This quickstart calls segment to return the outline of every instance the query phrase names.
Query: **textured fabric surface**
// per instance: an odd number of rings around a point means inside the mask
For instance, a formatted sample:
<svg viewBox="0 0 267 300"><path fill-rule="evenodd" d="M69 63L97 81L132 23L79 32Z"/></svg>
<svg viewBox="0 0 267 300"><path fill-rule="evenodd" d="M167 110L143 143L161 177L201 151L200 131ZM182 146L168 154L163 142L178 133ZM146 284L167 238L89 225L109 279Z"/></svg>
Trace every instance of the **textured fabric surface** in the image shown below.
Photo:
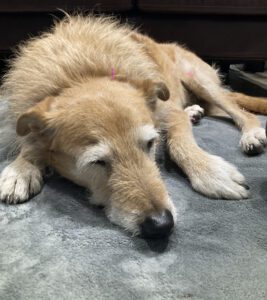
<svg viewBox="0 0 267 300"><path fill-rule="evenodd" d="M251 190L251 196L248 200L240 201L211 200L194 192L181 172L167 159L164 149L160 149L158 158L164 179L178 211L178 221L176 228L169 241L156 241L148 242L137 237L132 237L121 229L111 224L104 215L103 211L89 205L86 199L86 193L83 189L56 175L47 179L42 192L27 203L15 206L0 205L0 299L8 300L15 299L141 299L247 299L258 300L267 298L267 211L266 207L267 193L267 153L257 157L247 158L238 148L239 133L230 121L206 118L193 130L199 144L209 152L222 156L229 161L236 164L245 175ZM0 169L6 165L7 161L2 161Z"/></svg>

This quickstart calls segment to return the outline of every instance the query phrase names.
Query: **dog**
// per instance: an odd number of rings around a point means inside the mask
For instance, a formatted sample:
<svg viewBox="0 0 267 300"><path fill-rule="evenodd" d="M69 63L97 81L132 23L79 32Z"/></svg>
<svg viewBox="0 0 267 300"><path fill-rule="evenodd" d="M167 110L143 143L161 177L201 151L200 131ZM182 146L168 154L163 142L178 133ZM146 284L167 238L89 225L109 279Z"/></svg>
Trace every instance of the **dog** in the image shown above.
<svg viewBox="0 0 267 300"><path fill-rule="evenodd" d="M0 179L0 199L10 204L23 202L41 191L43 183L43 172L48 165L73 182L90 190L93 196L90 200L93 204L104 206L106 214L110 221L122 227L133 234L141 235L146 238L160 238L168 236L172 232L176 219L175 208L169 196L154 159L161 132L166 132L166 143L171 158L186 174L195 190L211 198L242 199L249 197L244 176L231 164L220 157L207 153L198 146L193 137L190 119L195 122L204 114L225 114L231 117L242 133L240 144L244 153L255 154L263 152L266 144L266 135L256 116L248 111L267 114L267 100L247 96L229 91L222 86L217 71L188 50L177 44L162 44L111 18L88 16L67 16L48 32L21 45L4 78L1 92L9 102L9 118L16 128L19 154L2 172Z"/></svg>

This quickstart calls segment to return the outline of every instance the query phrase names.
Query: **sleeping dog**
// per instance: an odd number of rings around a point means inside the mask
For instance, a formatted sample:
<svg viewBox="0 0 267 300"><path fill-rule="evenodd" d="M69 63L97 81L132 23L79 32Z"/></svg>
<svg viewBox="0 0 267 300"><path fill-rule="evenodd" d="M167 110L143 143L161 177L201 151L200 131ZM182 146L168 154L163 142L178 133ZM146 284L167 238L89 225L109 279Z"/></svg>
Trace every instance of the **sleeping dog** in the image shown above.
<svg viewBox="0 0 267 300"><path fill-rule="evenodd" d="M92 191L93 197L89 200L94 204L104 206L108 218L132 233L154 238L170 235L175 222L175 208L162 180L154 158L161 130L166 132L168 150L171 158L186 174L195 190L211 198L244 199L248 196L244 178L236 168L222 158L205 152L196 143L193 137L189 115L193 120L205 112L198 105L204 107L206 114L223 113L229 115L242 132L240 146L245 153L254 154L262 152L266 144L266 135L256 116L246 111L267 113L267 104L264 100L231 92L223 88L216 71L191 52L176 44L161 44L110 18L97 17L67 16L50 31L21 45L16 57L11 61L11 66L4 79L2 91L9 102L9 118L16 126L17 137L16 141L20 149L16 159L3 170L0 179L0 199L8 203L19 203L40 192L43 184L42 178L44 169L49 166L70 180Z"/></svg>

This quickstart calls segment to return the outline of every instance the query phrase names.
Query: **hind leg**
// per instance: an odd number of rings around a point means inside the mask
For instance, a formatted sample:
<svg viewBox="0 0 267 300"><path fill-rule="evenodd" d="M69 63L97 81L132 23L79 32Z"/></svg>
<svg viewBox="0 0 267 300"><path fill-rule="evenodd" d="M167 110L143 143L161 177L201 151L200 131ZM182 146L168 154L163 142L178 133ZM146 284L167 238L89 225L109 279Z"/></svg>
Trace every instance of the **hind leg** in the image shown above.
<svg viewBox="0 0 267 300"><path fill-rule="evenodd" d="M240 141L240 145L244 152L248 154L253 155L263 152L264 147L267 145L266 134L265 130L264 129L260 127L260 123L257 117L253 114L241 109L241 110L245 116L247 123L251 122L251 127L247 126L248 128L244 128L242 131L242 136ZM232 103L238 103L237 99L238 100L242 101L249 97L248 96L238 93L228 92L227 95L231 102ZM254 126L253 119L257 121L254 124L258 126ZM238 105L239 109L241 108Z"/></svg>
<svg viewBox="0 0 267 300"><path fill-rule="evenodd" d="M216 71L207 64L190 52L183 51L181 67L183 71L183 81L187 88L200 98L207 102L220 108L233 118L234 121L241 131L242 135L240 142L240 146L245 153L253 155L262 153L267 143L265 131L264 129L260 127L260 122L256 116L241 109L233 99L231 92L223 88Z"/></svg>
<svg viewBox="0 0 267 300"><path fill-rule="evenodd" d="M36 194L41 191L43 181L42 180L42 175L41 168L34 158L35 156L34 152L30 152L28 148L26 152L23 148L21 152L18 156L14 161L4 168L0 176L0 200L9 204L14 204L24 202L32 196Z"/></svg>

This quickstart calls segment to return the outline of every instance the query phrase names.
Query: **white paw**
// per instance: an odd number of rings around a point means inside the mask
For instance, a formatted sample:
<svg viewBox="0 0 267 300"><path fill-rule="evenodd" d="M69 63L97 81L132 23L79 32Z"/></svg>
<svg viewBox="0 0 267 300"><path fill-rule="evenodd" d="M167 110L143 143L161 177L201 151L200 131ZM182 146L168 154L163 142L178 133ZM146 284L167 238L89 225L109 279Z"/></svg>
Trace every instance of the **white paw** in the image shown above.
<svg viewBox="0 0 267 300"><path fill-rule="evenodd" d="M3 170L0 177L0 200L7 203L12 204L23 202L29 199L33 195L37 194L41 190L42 186L42 175L39 169L27 162L23 162L23 164L17 164L15 160Z"/></svg>
<svg viewBox="0 0 267 300"><path fill-rule="evenodd" d="M264 148L267 144L265 129L261 128L255 128L248 131L249 132L244 132L242 136L240 141L240 145L243 151L248 154L250 155L254 155L262 153L264 150Z"/></svg>
<svg viewBox="0 0 267 300"><path fill-rule="evenodd" d="M235 199L235 200L247 198L248 196L248 186L246 186L244 176L232 165L220 157L211 155L207 155L205 159L200 158L201 165L202 166L195 170L195 174L190 174L191 183L194 189L199 192L207 196L212 198Z"/></svg>
<svg viewBox="0 0 267 300"><path fill-rule="evenodd" d="M198 123L200 120L204 115L204 109L202 108L198 105L191 105L193 106L189 106L183 110L188 114L191 121L194 124Z"/></svg>

